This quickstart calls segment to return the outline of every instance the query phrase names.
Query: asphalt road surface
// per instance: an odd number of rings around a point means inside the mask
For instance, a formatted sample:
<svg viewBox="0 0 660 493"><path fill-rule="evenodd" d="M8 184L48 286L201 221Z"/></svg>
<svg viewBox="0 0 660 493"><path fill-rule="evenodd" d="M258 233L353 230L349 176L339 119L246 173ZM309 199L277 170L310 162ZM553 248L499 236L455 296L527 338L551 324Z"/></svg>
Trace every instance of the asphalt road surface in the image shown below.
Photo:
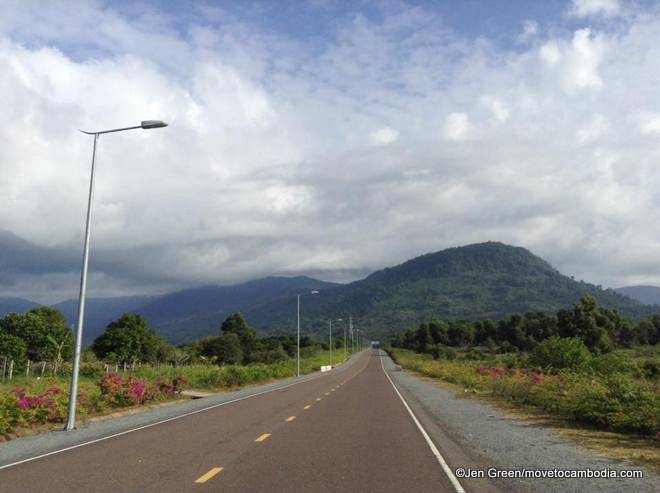
<svg viewBox="0 0 660 493"><path fill-rule="evenodd" d="M0 492L135 492L232 491L265 492L294 491L407 492L461 492L460 485L384 371L379 351L371 350L360 354L356 363L342 371L331 371L321 377L147 428L26 462L0 470Z"/></svg>

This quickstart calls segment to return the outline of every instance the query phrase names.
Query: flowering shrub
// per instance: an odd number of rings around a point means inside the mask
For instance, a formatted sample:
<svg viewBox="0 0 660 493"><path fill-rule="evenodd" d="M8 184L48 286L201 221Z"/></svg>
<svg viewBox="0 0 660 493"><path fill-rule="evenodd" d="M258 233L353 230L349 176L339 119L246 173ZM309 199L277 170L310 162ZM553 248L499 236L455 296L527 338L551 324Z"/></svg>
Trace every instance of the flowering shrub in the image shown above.
<svg viewBox="0 0 660 493"><path fill-rule="evenodd" d="M167 399L181 392L189 382L185 377L177 376L168 381L158 380L152 383L144 379L139 379L132 376L127 377L109 372L101 377L96 386L82 385L79 390L77 400L77 412L83 416L102 412L109 408L117 408L141 405L147 402ZM52 385L40 392L31 392L22 387L16 387L8 392L0 392L0 434L7 434L18 429L46 423L63 422L66 416L69 394L56 385Z"/></svg>
<svg viewBox="0 0 660 493"><path fill-rule="evenodd" d="M51 387L39 394L35 395L28 395L22 387L15 387L12 392L18 400L16 405L20 411L20 421L28 424L48 422L53 422L61 419L61 410L65 403L61 389L57 387Z"/></svg>
<svg viewBox="0 0 660 493"><path fill-rule="evenodd" d="M585 370L566 369L556 374L545 373L537 369L478 366L471 362L431 360L407 350L391 349L390 353L400 365L428 376L460 385L468 389L483 391L518 404L529 405L585 423L616 431L633 432L654 436L660 432L660 393L658 388L650 382L626 374L597 375Z"/></svg>
<svg viewBox="0 0 660 493"><path fill-rule="evenodd" d="M176 394L181 392L188 382L187 378L180 376L176 376L169 382L159 378L153 383L130 376L126 378L118 374L108 373L101 378L98 384L105 402L112 407L123 407L142 404L149 401L161 400L165 398L172 397Z"/></svg>

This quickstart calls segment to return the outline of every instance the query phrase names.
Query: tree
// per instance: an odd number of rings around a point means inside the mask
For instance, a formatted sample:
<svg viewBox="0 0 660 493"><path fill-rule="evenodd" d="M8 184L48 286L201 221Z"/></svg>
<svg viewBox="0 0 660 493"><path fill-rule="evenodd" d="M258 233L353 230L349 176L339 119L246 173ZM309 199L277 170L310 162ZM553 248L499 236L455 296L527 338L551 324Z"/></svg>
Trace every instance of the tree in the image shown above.
<svg viewBox="0 0 660 493"><path fill-rule="evenodd" d="M447 345L449 341L446 322L439 320L435 320L429 323L429 331L434 344L438 344Z"/></svg>
<svg viewBox="0 0 660 493"><path fill-rule="evenodd" d="M130 362L137 361L152 362L156 361L161 343L161 339L153 329L148 328L146 320L140 315L132 313L126 313L118 320L110 323L105 332L95 339L92 345L92 349L98 358L114 360L120 362Z"/></svg>
<svg viewBox="0 0 660 493"><path fill-rule="evenodd" d="M225 319L221 327L221 331L222 335L232 333L237 335L240 341L240 345L242 350L242 363L250 362L252 353L257 349L258 338L255 330L248 325L244 317L239 313L234 313Z"/></svg>
<svg viewBox="0 0 660 493"><path fill-rule="evenodd" d="M26 350L25 355L28 359L35 361L52 359L59 353L61 357L67 359L71 357L73 348L73 335L71 331L66 325L64 317L58 310L48 307L40 307L23 314L11 313L0 319L0 332L20 338L24 342ZM54 347L49 340L49 336L57 341L62 347Z"/></svg>
<svg viewBox="0 0 660 493"><path fill-rule="evenodd" d="M217 339L217 349L216 354L220 363L225 364L239 364L243 362L245 356L243 352L243 349L240 338L236 333L231 332L227 332Z"/></svg>
<svg viewBox="0 0 660 493"><path fill-rule="evenodd" d="M5 331L0 331L0 357L5 357L9 360L21 361L25 359L27 348L25 342L20 338L14 335L3 332Z"/></svg>
<svg viewBox="0 0 660 493"><path fill-rule="evenodd" d="M467 321L452 321L449 325L448 332L449 342L451 346L466 346L471 344L474 339L474 329Z"/></svg>
<svg viewBox="0 0 660 493"><path fill-rule="evenodd" d="M428 326L428 325L423 323L419 327L416 332L416 344L415 351L419 353L423 353L427 352L428 348L432 343L432 341Z"/></svg>
<svg viewBox="0 0 660 493"><path fill-rule="evenodd" d="M557 315L557 327L559 336L566 338L579 337L593 353L603 353L611 351L614 347L613 338L621 329L623 321L616 311L600 308L592 296L586 295L578 301L572 310L561 310Z"/></svg>

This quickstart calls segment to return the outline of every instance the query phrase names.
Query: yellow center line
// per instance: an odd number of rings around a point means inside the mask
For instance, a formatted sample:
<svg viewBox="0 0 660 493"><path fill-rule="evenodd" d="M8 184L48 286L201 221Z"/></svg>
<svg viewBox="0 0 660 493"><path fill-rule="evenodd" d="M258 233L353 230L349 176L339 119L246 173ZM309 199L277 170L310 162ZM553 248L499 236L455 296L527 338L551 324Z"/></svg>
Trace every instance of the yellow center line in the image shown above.
<svg viewBox="0 0 660 493"><path fill-rule="evenodd" d="M195 483L204 483L219 473L223 470L223 467L215 467L197 479L196 478Z"/></svg>
<svg viewBox="0 0 660 493"><path fill-rule="evenodd" d="M297 418L295 417L297 416L291 416L285 419L287 420L284 421L288 422L292 421Z"/></svg>
<svg viewBox="0 0 660 493"><path fill-rule="evenodd" d="M307 405L303 408L306 410L311 408L311 405Z"/></svg>
<svg viewBox="0 0 660 493"><path fill-rule="evenodd" d="M329 394L329 392L326 392L325 395L328 396Z"/></svg>
<svg viewBox="0 0 660 493"><path fill-rule="evenodd" d="M272 435L269 433L264 433L255 440L255 442L262 442L264 441Z"/></svg>
<svg viewBox="0 0 660 493"><path fill-rule="evenodd" d="M320 397L316 398L316 401L321 401L322 399L323 398Z"/></svg>

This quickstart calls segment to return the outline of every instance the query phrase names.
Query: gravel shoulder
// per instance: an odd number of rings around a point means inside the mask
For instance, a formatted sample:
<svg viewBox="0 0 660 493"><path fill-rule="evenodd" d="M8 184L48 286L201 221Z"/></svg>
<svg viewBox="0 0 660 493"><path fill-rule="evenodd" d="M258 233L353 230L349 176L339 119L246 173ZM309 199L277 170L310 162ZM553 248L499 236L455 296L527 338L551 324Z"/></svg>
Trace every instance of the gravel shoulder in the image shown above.
<svg viewBox="0 0 660 493"><path fill-rule="evenodd" d="M486 402L456 397L454 392L444 389L409 372L400 370L384 352L383 362L386 370L417 415L452 469L460 468L487 471L490 467L502 470L546 470L555 468L565 470L640 470L636 466L597 456L561 436L554 430L510 416ZM467 491L576 492L660 492L660 477L643 468L643 479L586 478L582 479L459 479Z"/></svg>

